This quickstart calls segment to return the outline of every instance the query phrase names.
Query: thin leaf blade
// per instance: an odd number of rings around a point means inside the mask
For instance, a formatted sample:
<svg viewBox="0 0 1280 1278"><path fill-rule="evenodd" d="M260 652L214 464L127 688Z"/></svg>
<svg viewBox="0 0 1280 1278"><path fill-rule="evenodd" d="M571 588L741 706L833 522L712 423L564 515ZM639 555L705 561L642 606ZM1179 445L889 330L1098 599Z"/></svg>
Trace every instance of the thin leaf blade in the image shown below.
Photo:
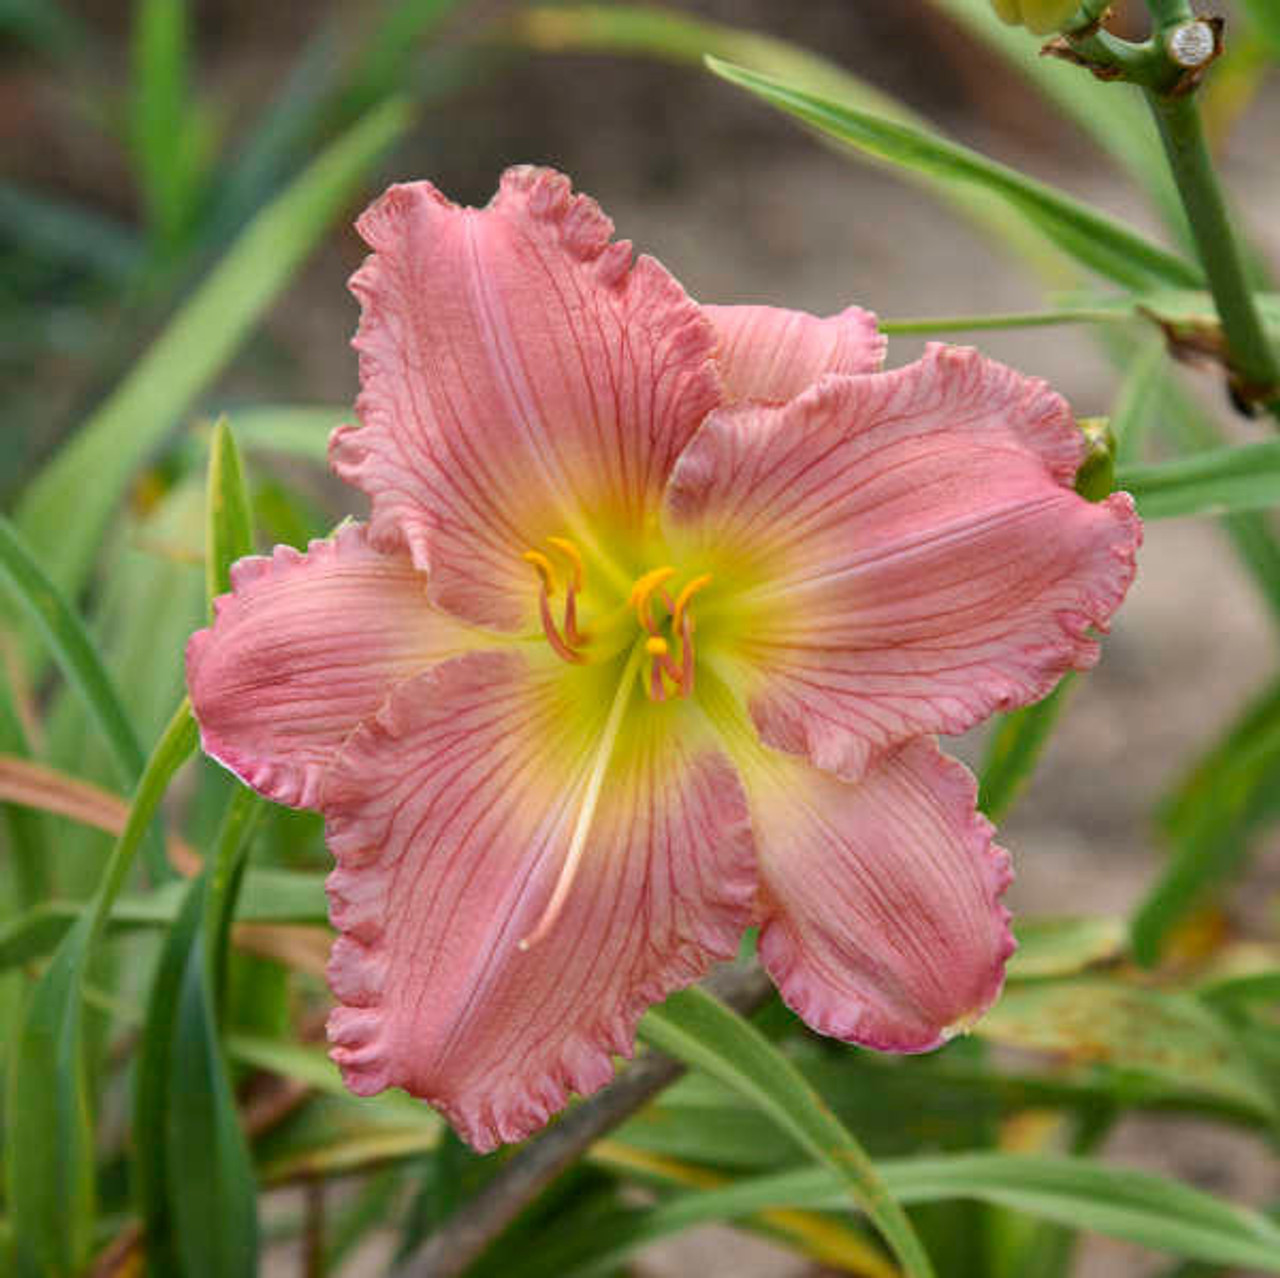
<svg viewBox="0 0 1280 1278"><path fill-rule="evenodd" d="M833 1170L846 1191L866 1211L909 1275L927 1278L934 1270L905 1214L885 1189L862 1148L790 1062L746 1020L697 986L675 993L661 1006L652 1008L641 1023L640 1034L649 1044L715 1076L749 1098L791 1135L815 1158Z"/></svg>

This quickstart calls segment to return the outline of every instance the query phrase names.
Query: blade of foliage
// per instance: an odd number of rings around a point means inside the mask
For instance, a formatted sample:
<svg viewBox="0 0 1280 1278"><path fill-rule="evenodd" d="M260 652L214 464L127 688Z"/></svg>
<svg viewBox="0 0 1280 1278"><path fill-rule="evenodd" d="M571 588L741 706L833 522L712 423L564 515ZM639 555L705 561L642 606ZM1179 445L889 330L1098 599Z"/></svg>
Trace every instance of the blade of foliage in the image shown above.
<svg viewBox="0 0 1280 1278"><path fill-rule="evenodd" d="M245 450L275 453L308 461L324 466L327 462L329 436L337 426L351 419L351 410L337 406L312 405L264 405L238 410L234 415L236 437Z"/></svg>
<svg viewBox="0 0 1280 1278"><path fill-rule="evenodd" d="M517 40L543 52L581 51L653 56L701 69L707 53L772 74L784 80L807 84L811 90L882 116L925 127L927 123L896 99L818 55L772 36L694 19L668 8L625 5L534 6L512 17L512 29ZM901 177L924 188L978 228L1005 251L1015 251L1044 274L1060 279L1075 277L1059 249L1005 201L976 186L960 184L919 169L897 169Z"/></svg>
<svg viewBox="0 0 1280 1278"><path fill-rule="evenodd" d="M1083 1159L978 1153L919 1159L884 1160L877 1167L896 1198L910 1205L959 1198L986 1202L1177 1255L1280 1272L1280 1229L1262 1216L1166 1178ZM693 1226L791 1206L832 1209L842 1205L838 1180L829 1168L818 1167L737 1181L728 1187L683 1194L648 1210L619 1210L558 1248L552 1265L537 1257L529 1275L555 1274L559 1278L581 1278L606 1273L643 1245ZM658 1164L650 1178L656 1180L662 1169Z"/></svg>
<svg viewBox="0 0 1280 1278"><path fill-rule="evenodd" d="M323 1048L244 1034L232 1034L227 1037L227 1049L232 1058L241 1064L301 1083L316 1091L346 1102L370 1120L389 1125L410 1126L433 1134L437 1139L443 1128L443 1121L430 1107L400 1091L390 1091L356 1101L342 1081L340 1073Z"/></svg>
<svg viewBox="0 0 1280 1278"><path fill-rule="evenodd" d="M0 780L0 809L3 813L9 854L13 865L15 897L19 907L33 905L49 896L54 887L54 873L47 854L46 833L42 819L27 806L15 802L6 794ZM20 767L24 764L29 748L26 729L10 694L9 688L0 681L0 751L0 770L6 758L12 758Z"/></svg>
<svg viewBox="0 0 1280 1278"><path fill-rule="evenodd" d="M1130 1101L1174 1088L1219 1098L1251 1109L1263 1120L1275 1117L1273 1100L1241 1056L1228 1025L1195 998L1178 992L1143 988L1083 976L1062 981L1024 982L1011 985L974 1032L989 1041L1051 1053L1078 1067L1092 1069L1111 1084L1117 1097Z"/></svg>
<svg viewBox="0 0 1280 1278"><path fill-rule="evenodd" d="M340 67L342 44L336 22L315 28L287 73L282 75L272 99L240 139L235 152L219 172L210 195L210 207L202 222L203 239L214 244L223 243L286 182L316 138L317 123L334 91Z"/></svg>
<svg viewBox="0 0 1280 1278"><path fill-rule="evenodd" d="M1142 280L1195 288L1201 280L1199 269L1061 191L919 127L879 116L708 56L707 65L715 73L831 136L886 160L952 180L973 183L1001 197L1061 247L1091 268L1128 287L1141 286Z"/></svg>
<svg viewBox="0 0 1280 1278"><path fill-rule="evenodd" d="M229 800L213 853L189 890L179 916L169 932L153 980L134 1093L134 1177L153 1273L198 1278L230 1278L256 1270L258 1246L256 1188L246 1140L241 1130L219 1032L219 1009L225 978L229 930L252 831L262 813L262 803L248 788L236 787ZM212 431L206 495L205 559L208 602L229 588L229 564L252 547L252 516L235 441L222 420Z"/></svg>
<svg viewBox="0 0 1280 1278"><path fill-rule="evenodd" d="M135 855L173 775L194 750L197 732L185 700L151 755L138 784L128 822L114 848L95 897L60 945L26 1001L9 1070L4 1144L7 1199L21 1249L39 1272L57 1278L82 1272L92 1243L95 1211L93 1145L88 1082L85 1069L83 1004L85 975L112 906L127 877Z"/></svg>
<svg viewBox="0 0 1280 1278"><path fill-rule="evenodd" d="M1117 474L1117 485L1133 494L1140 514L1147 520L1193 515L1212 515L1280 506L1280 440L1266 440L1204 452L1156 465L1127 465Z"/></svg>
<svg viewBox="0 0 1280 1278"><path fill-rule="evenodd" d="M132 784L142 772L145 756L132 725L84 625L39 564L26 541L10 521L0 515L0 574L12 597L41 634L67 680L82 699L88 711L112 749L122 781Z"/></svg>
<svg viewBox="0 0 1280 1278"><path fill-rule="evenodd" d="M32 192L10 182L0 182L0 229L7 239L22 246L25 253L90 271L112 283L123 284L134 276L144 260L144 250L138 237L126 226L95 210L90 210L43 193Z"/></svg>
<svg viewBox="0 0 1280 1278"><path fill-rule="evenodd" d="M988 739L979 775L978 808L996 823L1002 820L1030 779L1073 685L1073 678L1069 674L1040 702L1000 716Z"/></svg>
<svg viewBox="0 0 1280 1278"><path fill-rule="evenodd" d="M1121 471L1128 465L1141 463L1145 443L1157 421L1164 389L1169 376L1168 357L1162 335L1152 335L1133 355L1116 396L1110 416L1110 428L1117 442L1116 462Z"/></svg>
<svg viewBox="0 0 1280 1278"><path fill-rule="evenodd" d="M861 1146L832 1113L791 1062L742 1017L696 986L671 996L662 1006L652 1009L641 1022L640 1033L647 1043L727 1083L752 1101L817 1160L832 1168L852 1198L864 1209L909 1275L932 1275L933 1269L907 1218L885 1189Z"/></svg>
<svg viewBox="0 0 1280 1278"><path fill-rule="evenodd" d="M19 532L4 516L0 516L0 578L8 587L10 595L44 640L70 687L74 690L108 745L116 773L125 785L133 785L142 774L145 758L132 723L84 625L39 564ZM163 881L169 873L159 832L146 838L144 848L149 873L155 881Z"/></svg>
<svg viewBox="0 0 1280 1278"><path fill-rule="evenodd" d="M118 797L100 788L34 762L0 754L0 799L36 810L63 816L118 837L128 821L129 805ZM174 864L192 872L200 865L199 855L179 837L173 835L168 842L169 857Z"/></svg>
<svg viewBox="0 0 1280 1278"><path fill-rule="evenodd" d="M1277 623L1280 624L1280 544L1266 514L1258 511L1243 511L1224 516L1221 523L1243 565L1248 570ZM1219 427L1184 395L1177 393L1174 388L1167 388L1161 400L1161 421L1164 428L1188 451L1207 451L1223 443Z"/></svg>
<svg viewBox="0 0 1280 1278"><path fill-rule="evenodd" d="M230 591L230 564L253 552L252 512L244 476L243 466L235 439L226 421L223 417L215 425L210 447L207 489L206 588L209 600Z"/></svg>
<svg viewBox="0 0 1280 1278"><path fill-rule="evenodd" d="M228 361L377 160L406 129L411 115L403 100L393 99L370 113L339 138L254 220L121 384L28 487L19 506L17 523L31 545L37 549L53 581L66 592L75 594L84 583L109 520L138 464L163 440L173 424Z"/></svg>
<svg viewBox="0 0 1280 1278"><path fill-rule="evenodd" d="M93 595L93 636L103 662L141 739L152 740L162 731L174 705L185 691L184 651L188 635L205 620L203 550L204 494L200 478L192 474L157 492L154 502L132 503L122 510L99 554L100 577ZM79 700L62 688L49 701L45 727L46 752L50 763L90 782L108 783L113 776L110 759L95 738ZM104 857L107 849L99 839L79 837L66 842L66 855L91 863Z"/></svg>
<svg viewBox="0 0 1280 1278"><path fill-rule="evenodd" d="M237 899L236 919L244 923L298 925L321 925L327 922L323 876L295 871L266 869L247 871ZM0 972L45 957L53 951L84 909L81 903L48 898L23 913L0 923ZM107 922L110 928L169 927L177 919L186 886L176 881L143 895L121 895L112 906Z"/></svg>
<svg viewBox="0 0 1280 1278"><path fill-rule="evenodd" d="M363 110L406 89L411 60L435 29L463 0L391 0L378 19L360 13L358 24L351 21L352 15L337 11L327 23L317 25L266 108L254 122L219 180L216 202L206 222L207 238L216 243L236 229L290 175L300 158L336 129L348 126Z"/></svg>
<svg viewBox="0 0 1280 1278"><path fill-rule="evenodd" d="M136 0L133 17L133 98L131 106L131 142L134 162L152 232L160 245L173 249L181 240L197 197L197 152L187 129L191 114L186 0Z"/></svg>
<svg viewBox="0 0 1280 1278"><path fill-rule="evenodd" d="M431 35L455 11L462 7L468 0L388 0L374 25L373 36L362 52L351 72L337 107L338 118L348 118L386 95L390 86L398 88L405 84L412 59Z"/></svg>
<svg viewBox="0 0 1280 1278"><path fill-rule="evenodd" d="M254 1271L258 1248L255 1181L219 1037L217 1001L225 963L225 940L249 837L261 811L261 801L243 787L234 792L210 866L191 886L175 925L169 931L153 983L136 1080L134 1117L135 1183L155 1271L193 1278L231 1278Z"/></svg>
<svg viewBox="0 0 1280 1278"><path fill-rule="evenodd" d="M1198 987L1197 994L1201 999L1220 1009L1228 1009L1242 1005L1257 1002L1280 1004L1280 969L1270 969L1216 978Z"/></svg>
<svg viewBox="0 0 1280 1278"><path fill-rule="evenodd" d="M1132 939L1135 958L1144 965L1154 965L1171 930L1216 888L1238 871L1247 853L1250 840L1263 825L1280 818L1280 681L1267 688L1230 727L1220 742L1197 764L1160 808L1159 825L1172 850L1167 865L1132 917Z"/></svg>
<svg viewBox="0 0 1280 1278"><path fill-rule="evenodd" d="M1127 937L1125 920L1117 916L1090 915L1052 917L1023 916L1015 918L1014 929L1019 948L1009 961L1007 975L1010 980L1040 979L1075 975L1087 967L1117 959L1124 953Z"/></svg>
<svg viewBox="0 0 1280 1278"><path fill-rule="evenodd" d="M1148 111L1137 88L1121 84L1107 86L1104 110L1100 109L1098 85L1079 68L1040 54L1039 45L1023 30L997 21L988 0L929 0L1001 58L1099 146L1144 190L1165 222L1183 245L1190 247L1189 227Z"/></svg>
<svg viewBox="0 0 1280 1278"><path fill-rule="evenodd" d="M862 1234L831 1215L799 1209L778 1208L742 1218L741 1223L796 1250L829 1267L868 1278L895 1278L901 1273ZM700 1165L639 1150L621 1140L607 1139L593 1145L589 1157L594 1162L654 1188L668 1188L674 1186L704 1190L721 1188L733 1184L733 1178ZM623 1240L610 1238L600 1234L600 1245L606 1249ZM596 1221L588 1225L595 1233Z"/></svg>

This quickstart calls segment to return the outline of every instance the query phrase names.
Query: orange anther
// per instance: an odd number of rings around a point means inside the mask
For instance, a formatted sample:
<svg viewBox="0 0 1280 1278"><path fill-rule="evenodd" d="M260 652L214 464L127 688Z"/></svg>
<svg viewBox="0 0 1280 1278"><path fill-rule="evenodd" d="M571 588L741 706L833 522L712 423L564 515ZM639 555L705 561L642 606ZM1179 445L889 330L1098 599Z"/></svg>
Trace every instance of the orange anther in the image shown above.
<svg viewBox="0 0 1280 1278"><path fill-rule="evenodd" d="M585 567L580 553L574 543L566 538L556 537L547 537L547 544L559 551L571 562L574 571L573 580L574 589L579 592L583 591L585 578Z"/></svg>
<svg viewBox="0 0 1280 1278"><path fill-rule="evenodd" d="M648 607L651 596L661 585L675 575L676 569L670 565L648 571L634 582L628 598L628 603L634 607L640 623L645 630L652 632L654 628Z"/></svg>
<svg viewBox="0 0 1280 1278"><path fill-rule="evenodd" d="M672 633L681 634L685 609L694 595L711 583L713 579L712 574L702 574L689 581L681 590L676 599L672 615Z"/></svg>
<svg viewBox="0 0 1280 1278"><path fill-rule="evenodd" d="M550 559L544 554L535 550L528 550L522 554L522 558L536 569L541 579L546 593L552 596L556 593L557 585L554 567Z"/></svg>

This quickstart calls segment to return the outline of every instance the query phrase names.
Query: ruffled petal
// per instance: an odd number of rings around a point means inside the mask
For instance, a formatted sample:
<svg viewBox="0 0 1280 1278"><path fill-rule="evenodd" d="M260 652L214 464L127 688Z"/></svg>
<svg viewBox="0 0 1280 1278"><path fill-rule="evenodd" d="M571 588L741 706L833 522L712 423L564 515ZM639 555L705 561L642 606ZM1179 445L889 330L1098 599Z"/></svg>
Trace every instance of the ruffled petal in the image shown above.
<svg viewBox="0 0 1280 1278"><path fill-rule="evenodd" d="M830 317L820 318L804 312L759 305L725 306L707 305L702 308L714 327L718 339L717 356L728 402L750 400L782 403L804 392L826 374L853 375L878 371L882 365L888 340L878 331L876 315L854 306Z"/></svg>
<svg viewBox="0 0 1280 1278"><path fill-rule="evenodd" d="M959 733L992 713L1044 697L1066 670L1089 668L1099 653L1089 627L1104 629L1132 580L1142 529L1126 493L1088 504L1070 486L1084 446L1064 401L1038 380L1027 379L966 349L933 347L919 363L889 373L827 380L782 408L744 407L713 413L682 457L671 480L663 518L676 555L731 584L714 603L710 591L699 602L704 652L714 643L721 672L745 698L764 741L848 778L857 777L875 753L925 732Z"/></svg>
<svg viewBox="0 0 1280 1278"><path fill-rule="evenodd" d="M858 782L847 782L776 754L743 769L759 844L764 917L757 952L787 1002L813 1029L883 1051L928 1051L973 1023L994 1001L1002 985L1005 961L1014 949L1008 912L998 900L1012 878L1007 854L992 843L992 826L975 812L976 785L965 767L940 753L931 738L920 738L881 758Z"/></svg>
<svg viewBox="0 0 1280 1278"><path fill-rule="evenodd" d="M731 956L753 909L756 868L747 810L738 777L690 706L649 705L638 690L602 788L576 876L552 925L526 950L519 943L535 934L557 884L583 805L604 714L583 711L581 671L548 671L513 652L463 656L399 687L375 720L356 731L327 777L323 799L329 842L338 864L328 883L333 922L341 931L330 967L331 984L342 1005L329 1019L332 1054L352 1090L367 1095L394 1084L432 1102L479 1151L527 1136L565 1104L569 1092L591 1093L613 1077L612 1053L631 1055L636 1021L646 1007L703 974L713 960Z"/></svg>
<svg viewBox="0 0 1280 1278"><path fill-rule="evenodd" d="M358 336L362 390L356 406L362 425L335 431L330 458L338 473L372 497L372 538L380 548L406 548L417 567L430 572L432 601L473 621L514 629L536 616L537 580L520 556L550 536L568 537L602 561L609 555L592 534L603 523L618 542L633 539L655 513L670 466L720 394L711 326L673 278L650 257L633 261L629 242L610 243L613 225L589 197L572 195L568 179L547 169L509 169L494 200L483 211L456 207L427 182L393 187L362 215L357 228L374 251L351 281L363 310Z"/></svg>
<svg viewBox="0 0 1280 1278"><path fill-rule="evenodd" d="M232 592L216 600L214 625L192 635L187 648L187 680L204 750L267 798L295 807L315 807L320 777L339 745L359 721L373 713L396 682L475 645L479 637L427 605L424 580L404 555L388 555L370 548L363 527L349 524L331 540L313 541L305 554L281 545L272 556L243 558L231 568Z"/></svg>

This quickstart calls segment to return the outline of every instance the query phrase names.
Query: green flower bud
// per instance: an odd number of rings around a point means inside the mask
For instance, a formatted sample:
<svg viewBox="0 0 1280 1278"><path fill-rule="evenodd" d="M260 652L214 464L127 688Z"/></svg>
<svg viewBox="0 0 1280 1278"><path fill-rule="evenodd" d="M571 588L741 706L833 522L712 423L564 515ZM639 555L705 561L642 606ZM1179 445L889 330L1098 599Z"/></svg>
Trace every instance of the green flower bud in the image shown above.
<svg viewBox="0 0 1280 1278"><path fill-rule="evenodd" d="M1116 442L1106 418L1082 418L1076 423L1086 439L1087 451L1075 479L1075 490L1088 501L1101 501L1114 490Z"/></svg>
<svg viewBox="0 0 1280 1278"><path fill-rule="evenodd" d="M1044 35L1060 30L1080 6L1080 0L992 0L993 7L1000 18L1009 25L1022 25L1035 35Z"/></svg>

